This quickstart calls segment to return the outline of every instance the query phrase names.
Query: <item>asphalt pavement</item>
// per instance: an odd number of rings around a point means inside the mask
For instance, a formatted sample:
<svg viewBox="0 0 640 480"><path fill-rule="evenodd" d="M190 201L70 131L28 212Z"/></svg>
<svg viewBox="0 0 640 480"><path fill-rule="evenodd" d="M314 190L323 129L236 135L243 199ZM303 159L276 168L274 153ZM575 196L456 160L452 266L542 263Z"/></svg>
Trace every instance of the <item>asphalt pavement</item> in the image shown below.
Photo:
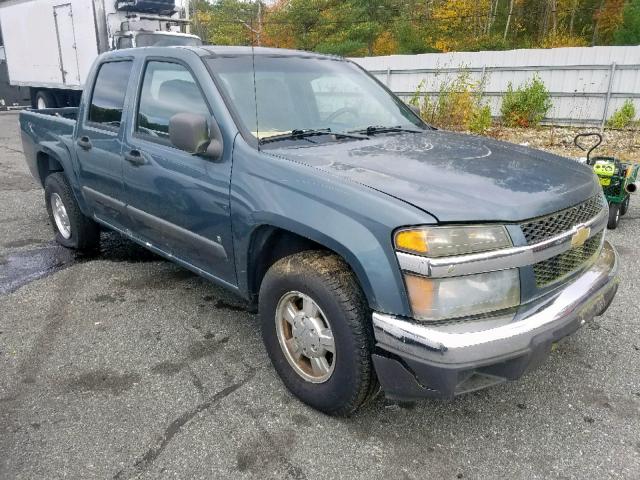
<svg viewBox="0 0 640 480"><path fill-rule="evenodd" d="M380 397L350 419L332 418L310 409L291 396L277 377L262 346L257 315L248 312L242 301L189 272L154 255L112 233L103 235L103 250L96 258L82 258L53 244L41 188L29 175L22 156L17 114L0 114L0 479L127 478L422 479L640 478L640 200L636 197L618 229L607 234L621 255L621 287L608 312L560 344L547 362L521 380L457 398L454 402L424 401L411 406L399 406Z"/></svg>

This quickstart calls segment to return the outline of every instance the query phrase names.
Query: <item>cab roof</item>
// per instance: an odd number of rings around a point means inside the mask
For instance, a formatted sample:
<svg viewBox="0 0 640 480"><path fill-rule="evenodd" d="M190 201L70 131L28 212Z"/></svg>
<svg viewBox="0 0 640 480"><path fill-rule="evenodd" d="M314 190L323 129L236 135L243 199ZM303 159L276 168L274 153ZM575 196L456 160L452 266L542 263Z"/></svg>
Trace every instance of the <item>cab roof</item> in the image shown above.
<svg viewBox="0 0 640 480"><path fill-rule="evenodd" d="M168 52L172 49L175 54L175 49L191 51L201 57L218 57L244 55L249 55L253 53L257 56L267 56L288 57L311 58L339 60L343 60L342 57L297 50L261 47L239 46L227 46L203 45L201 46L166 46L160 47L152 46L110 51L103 54L103 58L109 58L136 55L161 55Z"/></svg>
<svg viewBox="0 0 640 480"><path fill-rule="evenodd" d="M252 53L256 55L273 56L290 56L316 58L322 58L341 59L338 56L298 50L263 47L237 46L228 46L204 45L197 47L184 47L199 51L197 52L202 55L203 50L214 56L242 55L244 54L248 55Z"/></svg>

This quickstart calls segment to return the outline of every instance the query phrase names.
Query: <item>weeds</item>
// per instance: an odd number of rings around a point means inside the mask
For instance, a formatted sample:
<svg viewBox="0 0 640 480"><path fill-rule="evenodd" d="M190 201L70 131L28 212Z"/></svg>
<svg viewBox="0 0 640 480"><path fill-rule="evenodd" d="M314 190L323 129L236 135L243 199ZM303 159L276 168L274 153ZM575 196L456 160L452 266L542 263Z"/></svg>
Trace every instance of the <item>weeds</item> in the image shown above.
<svg viewBox="0 0 640 480"><path fill-rule="evenodd" d="M510 82L503 98L501 110L504 125L508 127L533 127L538 126L552 106L552 104L549 92L539 76L535 75L532 79L524 83L514 90Z"/></svg>
<svg viewBox="0 0 640 480"><path fill-rule="evenodd" d="M482 103L482 96L484 88L484 78L478 81L472 80L469 72L464 71L451 80L440 82L437 98L432 98L426 88L424 79L420 84L409 102L419 108L422 118L429 123L435 126L447 129L469 131L476 133L484 133L491 125L491 112L489 106Z"/></svg>
<svg viewBox="0 0 640 480"><path fill-rule="evenodd" d="M630 99L627 99L622 106L614 112L607 122L607 127L611 128L620 129L624 129L630 127L634 122L636 115L636 111L635 107L633 103Z"/></svg>

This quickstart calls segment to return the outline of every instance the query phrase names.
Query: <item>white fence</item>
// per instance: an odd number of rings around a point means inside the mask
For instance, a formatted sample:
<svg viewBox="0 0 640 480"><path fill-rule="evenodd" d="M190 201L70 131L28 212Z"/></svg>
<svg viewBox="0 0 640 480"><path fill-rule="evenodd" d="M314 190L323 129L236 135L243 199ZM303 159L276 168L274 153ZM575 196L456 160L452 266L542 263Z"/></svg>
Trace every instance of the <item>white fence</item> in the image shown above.
<svg viewBox="0 0 640 480"><path fill-rule="evenodd" d="M407 98L413 95L422 80L427 94L436 96L443 81L449 81L465 69L476 80L485 79L484 94L494 116L500 115L501 98L510 82L516 87L537 73L545 84L552 97L553 106L544 122L561 125L602 125L607 118L628 99L634 101L636 110L640 112L640 46L624 47L588 47L475 52L460 52L441 54L398 55L358 58L352 59L377 77L399 96Z"/></svg>

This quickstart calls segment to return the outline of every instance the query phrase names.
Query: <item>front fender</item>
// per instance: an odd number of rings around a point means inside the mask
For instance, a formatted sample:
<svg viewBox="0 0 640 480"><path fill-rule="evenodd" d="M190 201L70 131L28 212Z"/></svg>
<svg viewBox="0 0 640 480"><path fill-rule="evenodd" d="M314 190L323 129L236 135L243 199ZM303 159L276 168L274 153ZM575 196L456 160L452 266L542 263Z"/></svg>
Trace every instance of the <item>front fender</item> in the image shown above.
<svg viewBox="0 0 640 480"><path fill-rule="evenodd" d="M265 225L279 228L312 240L337 253L349 264L356 275L372 309L382 312L409 315L410 311L402 278L392 244L392 233L398 226L431 223L436 223L433 217L407 204L385 194L294 162L257 151L237 140L234 152L234 163L231 187L231 205L238 283L241 291L248 292L248 264L252 235L256 229Z"/></svg>

